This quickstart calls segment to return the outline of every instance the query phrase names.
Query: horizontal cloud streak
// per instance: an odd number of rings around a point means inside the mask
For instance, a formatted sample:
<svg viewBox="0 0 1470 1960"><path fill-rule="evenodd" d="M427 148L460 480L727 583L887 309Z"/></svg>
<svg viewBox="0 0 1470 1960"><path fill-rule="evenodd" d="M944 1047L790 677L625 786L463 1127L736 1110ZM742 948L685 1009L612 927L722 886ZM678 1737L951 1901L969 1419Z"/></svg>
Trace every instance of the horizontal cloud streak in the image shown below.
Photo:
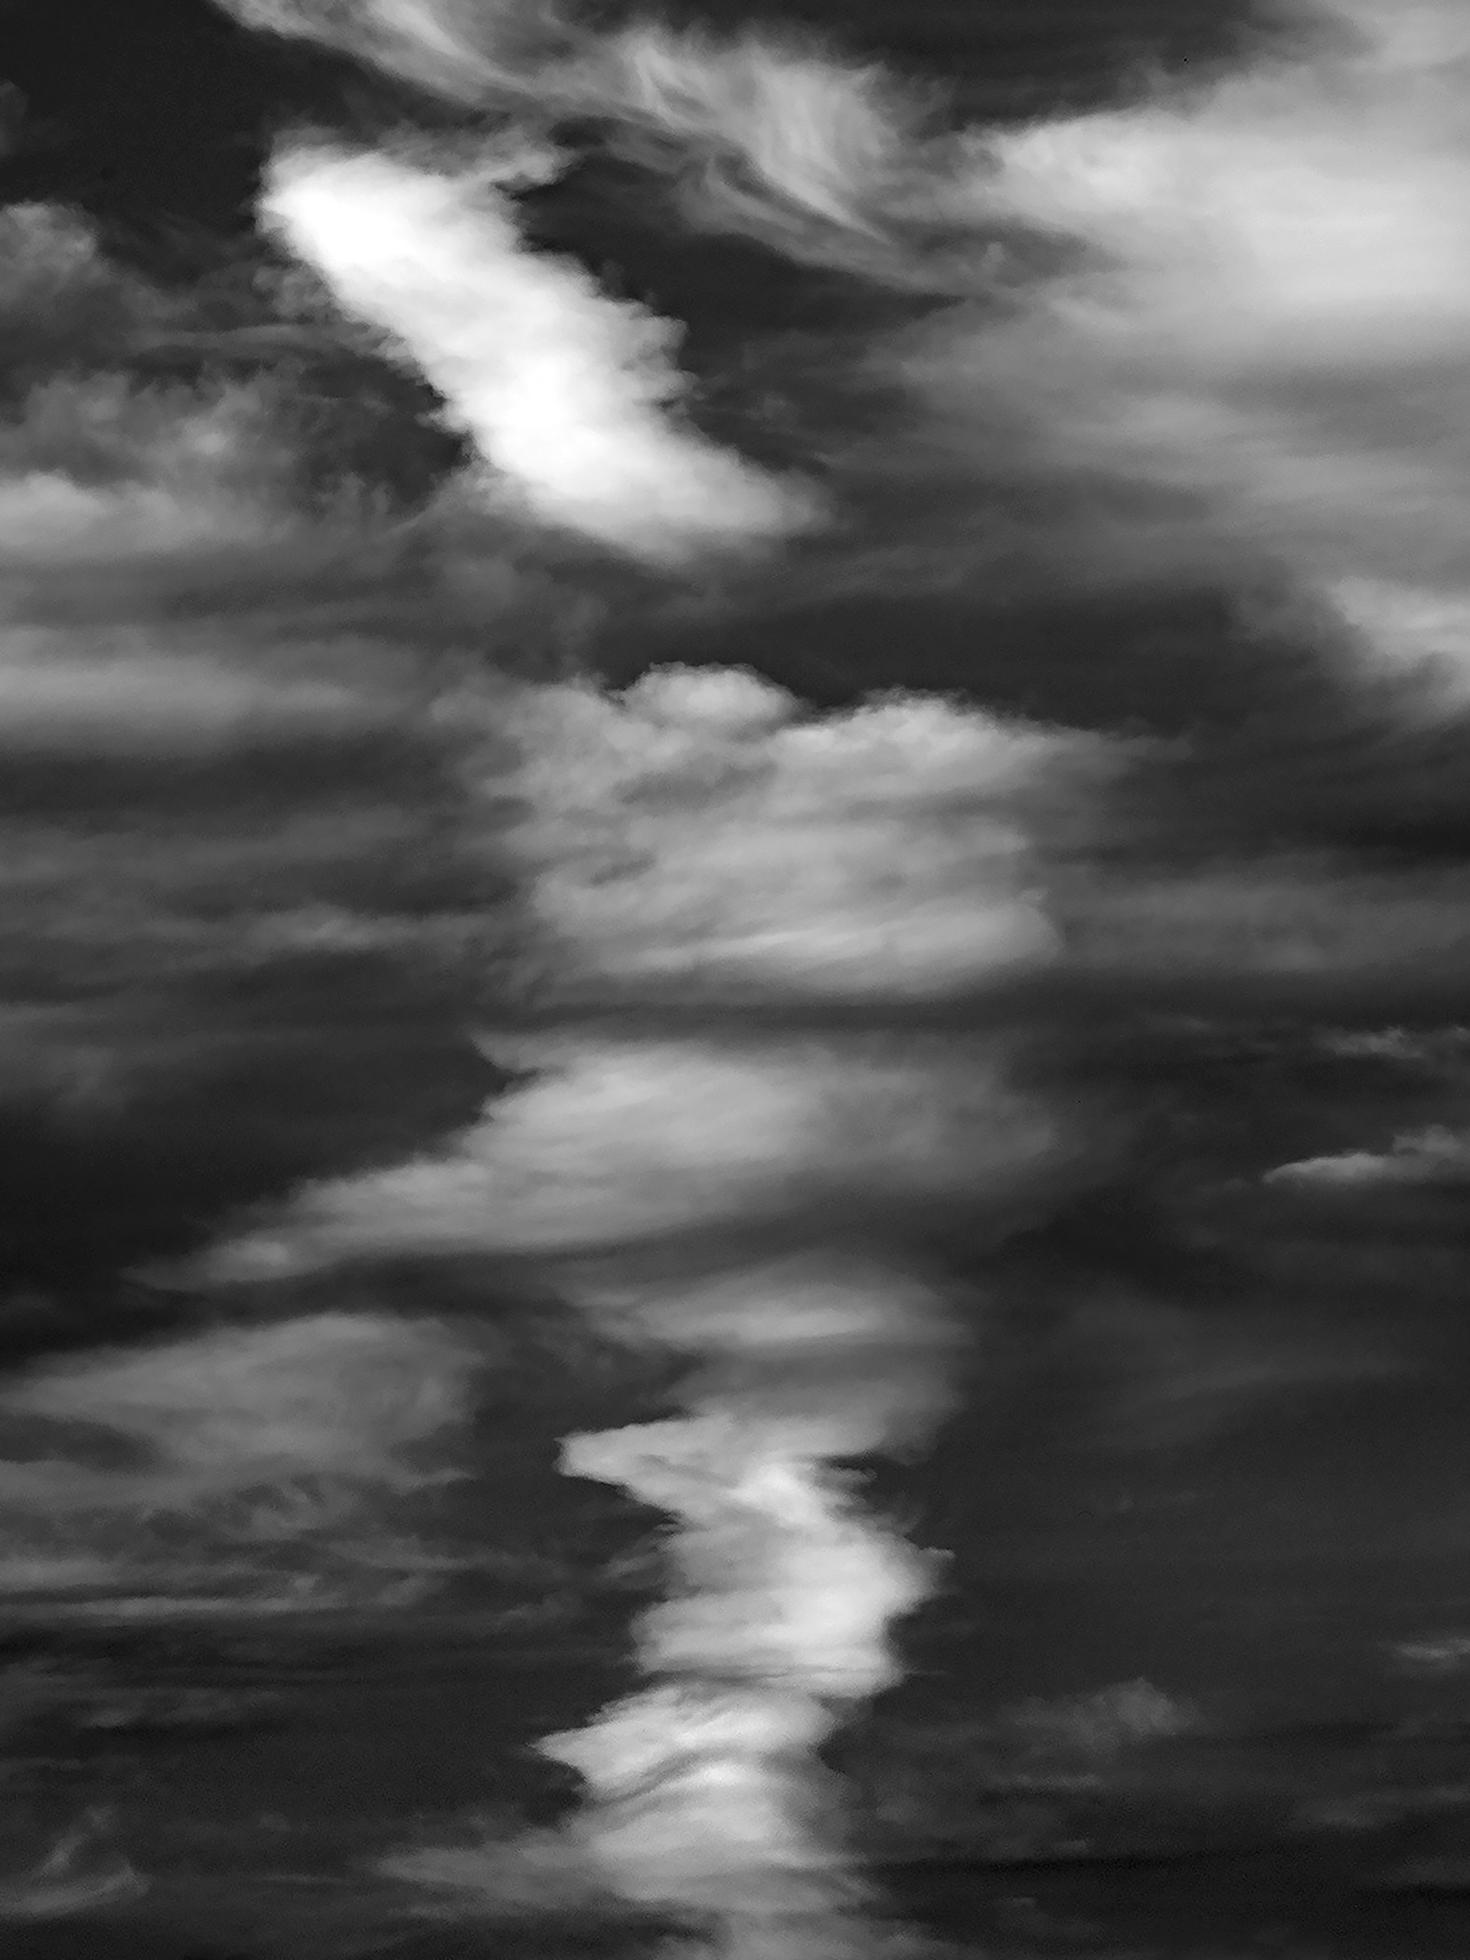
<svg viewBox="0 0 1470 1960"><path fill-rule="evenodd" d="M1268 1174L1266 1182L1311 1187L1352 1189L1376 1186L1459 1186L1470 1180L1470 1138L1439 1126L1396 1138L1387 1152L1356 1151L1298 1161L1277 1167Z"/></svg>
<svg viewBox="0 0 1470 1960"><path fill-rule="evenodd" d="M1047 121L989 138L978 151L971 187L976 222L1004 223L1070 245L1069 262L1034 286L1009 319L955 317L933 338L932 386L951 411L968 395L983 430L989 397L1004 389L1008 414L1022 416L1034 469L1094 472L1193 503L1159 562L1168 569L1276 563L1333 600L1382 656L1412 665L1430 653L1459 673L1456 600L1470 577L1463 550L1467 482L1462 408L1470 239L1464 215L1470 163L1457 77L1447 9L1420 11L1421 35L1403 34L1394 9L1355 9L1366 37L1348 46L1323 42L1140 104Z"/></svg>
<svg viewBox="0 0 1470 1960"><path fill-rule="evenodd" d="M273 1278L338 1260L440 1251L556 1256L663 1236L771 1225L806 1214L850 1219L938 1204L1000 1203L1003 1218L1072 1148L1050 1114L1006 1083L1005 1052L983 1041L966 1053L947 1037L794 1037L762 1041L642 1041L593 1032L492 1039L490 1053L540 1079L489 1104L484 1121L441 1156L305 1191L281 1224L222 1248L207 1268L220 1279Z"/></svg>
<svg viewBox="0 0 1470 1960"><path fill-rule="evenodd" d="M0 1388L0 1507L11 1543L0 1565L0 1591L10 1598L83 1596L93 1603L160 1590L206 1606L214 1595L245 1609L281 1596L328 1604L340 1587L387 1591L407 1580L412 1594L435 1562L378 1516L388 1500L451 1478L484 1348L440 1325L341 1312L256 1328L225 1328L183 1336L165 1344L42 1362Z"/></svg>
<svg viewBox="0 0 1470 1960"><path fill-rule="evenodd" d="M583 1903L675 1915L727 1960L865 1948L836 1787L816 1757L840 1722L902 1674L892 1626L935 1586L935 1564L859 1507L853 1463L924 1447L963 1410L958 1355L976 1353L968 1426L937 1476L956 1553L1041 1529L1031 1555L1188 1547L1306 1452L1292 1418L1411 1401L1464 1365L1454 1191L1464 1177L1465 1062L1453 1030L1469 968L1459 658L1469 613L1463 440L1470 160L1450 12L1353 6L1112 104L966 126L951 81L769 26L688 26L440 0L237 0L237 19L345 51L395 78L275 146L252 240L186 293L110 268L79 219L37 207L3 230L0 583L0 1156L12 1194L1 1284L0 1589L10 1606L108 1621L407 1605L515 1555L438 1546L440 1523L516 1511L540 1594L485 1620L557 1633L578 1620L582 1536L669 1525L592 1588L640 1603L632 1640L647 1686L544 1753L581 1774L589 1800L557 1838L389 1861L470 1916L541 1869ZM481 1391L481 1363L520 1315L548 1342L536 1376ZM1301 1503L1249 1517L1252 1558L1318 1523L1336 1459ZM564 1496L544 1490L554 1432L563 1440Z"/></svg>

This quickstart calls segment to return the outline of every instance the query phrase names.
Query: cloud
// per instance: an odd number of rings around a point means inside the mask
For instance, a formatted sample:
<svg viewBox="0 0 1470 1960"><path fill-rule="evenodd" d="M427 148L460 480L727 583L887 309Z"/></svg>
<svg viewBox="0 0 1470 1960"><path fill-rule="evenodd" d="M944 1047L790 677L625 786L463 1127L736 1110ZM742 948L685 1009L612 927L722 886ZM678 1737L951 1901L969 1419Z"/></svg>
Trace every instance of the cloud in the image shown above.
<svg viewBox="0 0 1470 1960"><path fill-rule="evenodd" d="M1388 1652L1390 1660L1402 1672L1426 1678L1451 1678L1464 1672L1470 1661L1470 1637L1463 1633L1448 1632L1433 1636L1391 1643Z"/></svg>
<svg viewBox="0 0 1470 1960"><path fill-rule="evenodd" d="M95 1805L65 1832L37 1867L23 1878L0 1883L0 1921L29 1924L77 1917L134 1901L149 1891L149 1881L124 1855L107 1845L114 1819L109 1807Z"/></svg>
<svg viewBox="0 0 1470 1960"><path fill-rule="evenodd" d="M739 670L659 669L616 696L584 686L522 690L506 699L444 704L447 719L480 718L497 744L515 743L520 763L490 768L480 788L493 812L518 799L524 814L501 831L502 848L526 884L530 916L547 940L541 958L563 994L620 992L629 997L916 1000L962 992L1055 960L1061 947L1047 915L1033 832L1049 804L1084 797L1111 762L1105 745L1059 731L1006 722L931 696L892 696L843 715L814 718L790 695Z"/></svg>
<svg viewBox="0 0 1470 1960"><path fill-rule="evenodd" d="M423 404L409 391L385 443L382 368L289 273L244 263L192 295L165 292L108 262L81 217L36 205L4 217L19 244L0 287L0 338L12 334L17 354L0 416L0 750L6 765L0 836L8 933L0 987L6 1030L0 1145L32 1194L17 1200L5 1283L33 1285L56 1193L86 1187L67 1257L106 1261L117 1181L133 1185L125 1237L190 1235L186 1139L200 1121L230 1133L206 1153L242 1197L300 1127L273 1078L283 1032L313 1055L316 1145L330 1164L350 1131L362 1134L361 1043L375 1046L405 1110L438 1084L405 1085L393 1054L424 1049L408 1003L438 1025L442 1052L480 1067L457 1028L451 973L482 962L505 880L458 858L448 734L428 716L443 642L420 643L417 623L452 611L442 573L459 552L422 512L392 514L365 471L384 448L413 448ZM474 606L481 627L512 612L526 641L536 606L553 634L558 607L544 588L529 610L516 552L481 526ZM242 347L233 327L315 308L306 333ZM156 1174L143 1171L135 1124L154 1137ZM385 1017L374 1042L359 1022L366 999ZM256 990L257 1010L228 1002L241 980ZM329 969L337 976L330 1016L320 994ZM59 328L51 342L38 325L50 306Z"/></svg>
<svg viewBox="0 0 1470 1960"><path fill-rule="evenodd" d="M224 1328L162 1346L50 1363L3 1390L4 1414L101 1424L137 1444L151 1459L137 1473L153 1502L192 1502L207 1491L315 1474L388 1482L413 1473L396 1460L403 1447L430 1439L464 1415L464 1378L471 1356L443 1328L378 1316L331 1314L264 1327ZM106 1501L89 1484L87 1502ZM125 1480L112 1472L114 1489Z"/></svg>
<svg viewBox="0 0 1470 1960"><path fill-rule="evenodd" d="M1053 1359L1086 1377L1095 1409L1086 1417L1069 1405L1056 1446L1093 1442L1130 1451L1187 1446L1270 1415L1275 1402L1298 1408L1302 1396L1401 1377L1415 1365L1394 1343L1310 1310L1306 1300L1288 1323L1272 1307L1241 1300L1227 1316L1093 1286L1064 1324Z"/></svg>
<svg viewBox="0 0 1470 1960"><path fill-rule="evenodd" d="M1012 306L958 311L919 337L926 348L909 372L947 414L972 414L977 446L997 412L1037 473L1088 474L1176 502L1143 519L1136 565L1216 575L1275 563L1340 607L1365 652L1397 669L1433 652L1463 693L1462 599L1470 574L1463 545L1470 481L1464 412L1470 158L1449 9L1419 9L1411 36L1391 9L1351 9L1365 36L1262 53L1254 64L1128 104L977 137L968 191L975 225L1005 224L1065 247L1060 265L1019 292Z"/></svg>
<svg viewBox="0 0 1470 1960"><path fill-rule="evenodd" d="M281 1221L222 1246L205 1268L217 1279L268 1279L341 1261L428 1252L562 1256L670 1236L770 1227L793 1218L902 1216L932 1204L994 1207L1007 1219L1072 1156L1076 1141L1042 1105L1008 1083L1004 1045L914 1034L678 1040L570 1031L493 1039L489 1051L502 1063L537 1078L488 1104L483 1121L443 1150L391 1170L319 1184L302 1192Z"/></svg>
<svg viewBox="0 0 1470 1960"><path fill-rule="evenodd" d="M1295 10L1309 31L1255 37L1251 58L1100 108L997 129L962 125L942 88L910 85L824 41L747 28L725 34L636 20L610 28L518 5L476 12L438 0L344 9L273 1L244 11L251 23L330 42L493 118L500 134L468 139L469 166L424 171L389 158L288 152L277 164L277 220L308 260L334 242L346 305L394 334L453 403L457 422L543 516L658 561L712 544L796 536L817 510L809 490L768 477L670 419L680 394L669 325L600 293L586 272L523 247L507 196L518 170L552 178L577 156L620 158L691 234L746 235L793 263L838 266L861 288L920 296L906 328L833 347L838 365L908 399L880 444L827 439L825 498L882 507L885 535L861 546L839 525L826 575L868 553L871 580L978 578L975 530L1033 594L1059 569L1103 587L1188 580L1243 585L1284 575L1336 616L1335 657L1418 686L1424 707L1464 699L1469 473L1463 416L1469 147L1458 108L1463 36L1453 7L1350 4ZM395 301L367 267L356 210L399 205L417 263L438 226L455 276L427 282L423 264ZM556 382L546 345L533 371L511 361L512 320L558 320ZM489 309L506 325L493 351L462 324Z"/></svg>
<svg viewBox="0 0 1470 1960"><path fill-rule="evenodd" d="M200 389L140 386L116 374L78 378L63 375L34 385L0 425L0 515L5 519L0 564L8 578L5 612L12 620L77 602L76 584L103 579L116 600L119 581L150 589L155 601L181 573L197 580L201 566L247 563L284 542L299 522L291 507L285 445L271 425L260 391L247 385L213 384Z"/></svg>
<svg viewBox="0 0 1470 1960"><path fill-rule="evenodd" d="M245 11L254 24L338 43L520 133L468 141L480 158L454 179L380 158L282 159L281 170L346 173L388 173L408 201L431 194L462 265L455 296L440 292L437 353L423 321L378 320L412 349L488 455L545 516L657 560L716 540L796 535L815 507L804 490L765 477L668 420L679 393L667 327L604 295L569 262L527 252L492 177L511 188L517 141L553 175L579 153L631 162L650 198L667 182L689 233L749 235L795 263L838 265L860 286L950 297L916 311L909 329L833 346L836 364L908 397L880 444L826 440L828 503L870 505L883 534L859 540L842 525L803 576L885 584L1000 578L1034 595L1056 574L1102 587L1195 582L1253 585L1283 576L1326 603L1332 658L1397 681L1432 715L1463 699L1466 645L1464 376L1467 143L1458 109L1456 8L1360 5L1295 10L1310 31L1255 39L1252 58L1108 107L999 129L962 126L940 87L918 88L827 43L749 28L722 34L636 20L610 29L521 6L478 11L422 0L350 10L274 3ZM446 323L488 303L502 320L558 313L575 388L544 393ZM563 399L580 401L581 436L527 433ZM326 201L316 223L360 259L349 207ZM616 472L588 452L593 425L621 429ZM471 298L465 226L477 233L482 300ZM507 419L506 390L536 411Z"/></svg>
<svg viewBox="0 0 1470 1960"><path fill-rule="evenodd" d="M1356 1151L1307 1159L1279 1166L1266 1174L1266 1183L1324 1189L1402 1186L1456 1186L1470 1180L1470 1137L1437 1124L1421 1131L1395 1138L1388 1152Z"/></svg>
<svg viewBox="0 0 1470 1960"><path fill-rule="evenodd" d="M1442 1082L1327 1127L1301 1024L1418 1013L1413 987L1454 993L1466 966L1456 844L1407 863L1463 773L1440 700L1388 684L1428 656L1454 661L1464 625L1464 192L1470 185L1446 16L1261 51L1247 69L1135 93L1122 106L966 130L945 102L877 66L772 32L582 25L520 6L239 0L256 26L305 34L440 93L454 136L286 143L265 174L263 284L239 299L164 296L107 269L83 228L55 214L16 221L16 380L0 424L3 1035L17 1267L104 1239L104 1287L14 1308L30 1358L0 1386L0 1591L111 1618L414 1602L467 1557L423 1538L424 1505L459 1466L483 1348L494 1344L363 1301L436 1288L492 1316L513 1287L575 1309L636 1354L622 1428L566 1439L568 1477L609 1485L670 1519L666 1595L634 1628L644 1688L547 1752L585 1774L591 1800L563 1842L580 1893L699 1911L736 1936L836 1935L859 1892L814 1754L845 1710L896 1678L892 1622L933 1585L932 1562L865 1515L841 1465L921 1441L953 1406L954 1350L994 1308L1034 1375L1079 1368L1110 1393L1127 1443L1189 1446L1282 1389L1341 1391L1394 1372L1361 1325L1389 1312L1405 1266L1389 1237L1281 1187L1461 1181L1459 1123L1421 1127ZM120 1267L168 1281L166 1338L37 1356L118 1306ZM1101 1163L1087 1074L1162 1106L1152 1150ZM845 705L823 713L752 670L781 671L768 621ZM547 1441L507 1420L495 1439L506 1488L524 1489ZM1444 1248L1413 1249L1424 1324L1452 1295ZM1401 814L1412 776L1413 837L1368 859L1360 834ZM1201 628L1179 593L1223 587L1235 609ZM1345 1135L1399 1135L1381 1152L1310 1158ZM1414 741L1379 740L1388 717L1425 704ZM1306 1300L1310 1332L1287 1338L1272 1302ZM428 1884L462 1870L431 1853L399 1862ZM322 1278L285 1294L228 1293L229 1282ZM225 1326L288 1298L293 1320ZM802 480L754 459L801 450ZM922 677L963 681L964 698L918 692Z"/></svg>
<svg viewBox="0 0 1470 1960"><path fill-rule="evenodd" d="M558 1914L603 1915L617 1909L616 1895L589 1855L564 1832L553 1830L516 1830L501 1819L465 1818L462 1831L479 1841L461 1844L424 1844L395 1851L376 1862L376 1871L411 1888L411 1913L423 1918L470 1919L545 1919Z"/></svg>
<svg viewBox="0 0 1470 1960"><path fill-rule="evenodd" d="M732 1926L758 1869L761 1912L831 1929L854 1892L811 1751L845 1706L895 1678L887 1629L929 1589L931 1564L860 1512L830 1461L912 1443L946 1410L946 1306L903 1256L862 1260L847 1242L904 1240L935 1211L1001 1237L1076 1167L1080 1124L1026 1084L1016 1037L832 1025L831 995L905 1003L1055 957L1057 944L1025 876L1033 860L1025 812L1089 746L910 699L804 722L788 697L741 672L657 672L616 701L588 687L526 688L446 705L492 734L477 792L533 914L565 944L545 957L552 972L580 967L594 1002L610 981L643 1008L652 976L672 965L694 1030L684 1035L563 1015L546 1029L488 1037L487 1053L521 1079L490 1102L478 1124L434 1153L379 1173L315 1184L184 1272L198 1283L280 1279L349 1261L430 1255L528 1257L588 1315L628 1339L695 1355L703 1364L681 1387L688 1415L567 1439L562 1466L671 1513L671 1598L639 1619L638 1654L652 1685L542 1751L580 1770L592 1797L573 1834L628 1904L699 1909ZM718 1012L731 969L774 1025L743 1029ZM780 1013L804 997L817 1003L813 1027L782 1027Z"/></svg>
<svg viewBox="0 0 1470 1960"><path fill-rule="evenodd" d="M1393 1065L1443 1065L1462 1061L1470 1041L1470 1030L1460 1025L1424 1030L1391 1026L1382 1029L1325 1031L1318 1038L1326 1051L1335 1055L1380 1061Z"/></svg>
<svg viewBox="0 0 1470 1960"><path fill-rule="evenodd" d="M1275 853L1177 870L1165 863L1106 867L1053 881L1052 912L1065 932L1076 970L1160 994L1221 1000L1224 989L1247 983L1261 990L1253 997L1326 1014L1343 998L1361 1002L1364 1013L1381 1016L1399 1007L1451 1001L1470 966L1470 938L1464 919L1465 875L1458 863L1444 868L1429 862L1389 871L1344 852L1332 854Z"/></svg>
<svg viewBox="0 0 1470 1960"><path fill-rule="evenodd" d="M526 251L506 200L496 191L494 159L467 173L418 167L382 154L289 150L276 158L262 204L263 217L330 285L346 310L384 329L445 397L449 418L472 438L483 461L542 520L661 563L697 549L777 540L805 526L814 511L808 496L711 443L675 419L681 383L672 359L677 330L637 306L607 297L579 267ZM496 501L496 479L486 477L483 494Z"/></svg>
<svg viewBox="0 0 1470 1960"><path fill-rule="evenodd" d="M935 160L925 127L926 102L919 88L904 89L882 64L856 61L817 41L749 27L725 36L637 19L585 47L579 60L552 70L542 82L551 98L605 117L611 147L674 179L685 220L698 229L752 236L799 260L834 263L884 282L927 284L908 234L919 221Z"/></svg>
<svg viewBox="0 0 1470 1960"><path fill-rule="evenodd" d="M663 1270L625 1258L579 1265L564 1282L567 1294L595 1325L630 1344L672 1349L702 1364L685 1387L686 1398L730 1433L736 1450L742 1418L768 1441L835 1456L856 1455L927 1437L949 1401L948 1378L959 1339L954 1310L960 1290L893 1257L832 1245L744 1264L727 1254L717 1268Z"/></svg>
<svg viewBox="0 0 1470 1960"><path fill-rule="evenodd" d="M164 649L159 635L99 634L90 646L54 629L15 629L0 641L0 746L14 754L149 755L186 758L283 739L349 735L394 721L392 701L374 703L366 687L353 688L340 679L246 669L196 648Z"/></svg>
<svg viewBox="0 0 1470 1960"><path fill-rule="evenodd" d="M839 267L887 286L925 291L973 290L976 276L965 216L946 207L956 148L944 126L945 88L900 78L880 61L853 58L827 37L773 24L718 30L638 17L601 27L587 12L529 0L470 7L461 0L369 0L348 8L323 0L223 0L226 9L252 26L345 49L365 64L402 78L449 103L518 122L527 132L574 131L573 144L596 144L673 189L675 209L693 230L754 239L801 263Z"/></svg>
<svg viewBox="0 0 1470 1960"><path fill-rule="evenodd" d="M78 214L48 204L10 204L0 210L0 351L4 368L3 390L7 396L44 376L71 368L111 371L142 337L167 322L173 310L164 295L105 259L88 225Z"/></svg>
<svg viewBox="0 0 1470 1960"><path fill-rule="evenodd" d="M0 1589L10 1596L125 1604L132 1594L154 1595L156 1611L293 1600L310 1607L333 1603L340 1592L419 1593L435 1565L412 1537L386 1520L387 1503L451 1477L485 1343L442 1325L368 1313L330 1312L274 1325L207 1329L142 1346L43 1359L0 1387L0 1505L10 1545L0 1565Z"/></svg>
<svg viewBox="0 0 1470 1960"><path fill-rule="evenodd" d="M224 0L228 10L253 27L344 48L364 63L406 79L451 103L521 118L529 129L592 120L609 148L677 184L680 205L692 225L769 240L800 259L846 261L857 258L879 276L895 276L907 256L902 222L932 167L922 138L924 99L919 89L905 90L880 63L851 60L817 38L748 27L721 34L640 18L604 29L542 0L507 0L479 8L454 0L368 0L348 8L322 0Z"/></svg>
<svg viewBox="0 0 1470 1960"><path fill-rule="evenodd" d="M234 0L232 0L225 0L226 10L251 29L342 48L364 62L406 78L450 100L479 104L515 83L527 51L554 45L569 31L547 0L492 0L487 6L461 0Z"/></svg>

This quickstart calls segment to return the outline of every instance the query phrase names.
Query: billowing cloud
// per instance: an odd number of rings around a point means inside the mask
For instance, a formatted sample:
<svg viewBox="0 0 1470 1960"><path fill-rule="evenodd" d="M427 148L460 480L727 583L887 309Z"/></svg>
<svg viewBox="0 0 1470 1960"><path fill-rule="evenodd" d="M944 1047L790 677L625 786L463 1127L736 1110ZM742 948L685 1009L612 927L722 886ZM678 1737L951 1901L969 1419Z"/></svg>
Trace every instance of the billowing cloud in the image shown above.
<svg viewBox="0 0 1470 1960"><path fill-rule="evenodd" d="M812 718L793 697L738 670L657 670L617 697L578 686L521 692L509 699L464 704L499 741L518 745L519 766L488 770L483 786L495 810L517 798L526 813L503 831L503 848L527 881L531 913L550 943L545 958L560 987L598 994L610 985L645 999L667 989L713 997L911 1000L955 994L1054 960L1060 945L1046 914L1031 830L1048 803L1083 797L1109 760L1106 747L1067 733L1001 721L927 696L892 697L846 715Z"/></svg>

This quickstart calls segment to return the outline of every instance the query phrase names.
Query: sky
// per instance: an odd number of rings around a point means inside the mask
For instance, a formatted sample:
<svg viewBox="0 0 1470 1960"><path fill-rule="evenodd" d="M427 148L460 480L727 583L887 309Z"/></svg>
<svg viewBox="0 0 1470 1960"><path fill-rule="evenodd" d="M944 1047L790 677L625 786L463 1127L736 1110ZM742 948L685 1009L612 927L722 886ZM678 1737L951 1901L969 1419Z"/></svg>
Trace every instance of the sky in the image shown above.
<svg viewBox="0 0 1470 1960"><path fill-rule="evenodd" d="M1039 1578L1096 1600L1126 1571L1160 1627L1242 1573L1280 1612L1283 1679L1312 1672L1297 1597L1398 1561L1414 1599L1452 1596L1467 1527L1463 1201L1470 1172L1469 736L1470 30L1450 5L739 8L266 0L55 10L0 15L1 962L0 1610L67 1625L254 1613L415 1615L511 1592L552 1615L628 1594L628 1560L656 1527L667 1549L628 1640L649 1684L550 1749L589 1789L579 1849L624 1901L742 1920L740 1870L795 1843L768 1910L846 1920L849 1877L801 1765L831 1727L903 1677L906 1626L1005 1619L995 1588ZM1085 1687L1102 1659L1054 1630L1041 1667ZM1132 1621L1115 1603L1097 1623L1110 1668ZM647 1774L664 1793L655 1829L627 1794ZM647 1769L675 1732L695 1771Z"/></svg>

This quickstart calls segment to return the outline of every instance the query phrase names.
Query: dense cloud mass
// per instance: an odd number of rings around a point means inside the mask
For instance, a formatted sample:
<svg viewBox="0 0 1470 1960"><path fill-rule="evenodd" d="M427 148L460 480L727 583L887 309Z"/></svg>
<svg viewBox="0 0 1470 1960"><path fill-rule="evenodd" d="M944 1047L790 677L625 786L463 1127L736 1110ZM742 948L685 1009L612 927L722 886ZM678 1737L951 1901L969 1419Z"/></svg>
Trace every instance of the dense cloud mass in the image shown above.
<svg viewBox="0 0 1470 1960"><path fill-rule="evenodd" d="M866 34L461 0L230 0L242 45L333 64L336 113L275 111L248 224L181 275L85 200L19 195L0 211L0 1150L11 1177L0 1310L0 1597L40 1619L415 1610L509 1562L516 1483L560 1435L568 1480L619 1531L664 1515L668 1590L631 1636L646 1683L543 1752L580 1775L586 1801L561 1833L391 1858L381 1871L474 1921L537 1887L674 1919L726 1960L871 1952L823 1746L865 1700L901 1678L895 1624L949 1581L859 1498L856 1467L937 1447L961 1589L965 1533L1025 1527L1030 1475L1002 1440L1018 1426L1084 1485L1167 1460L1209 1517L1312 1411L1345 1407L1381 1436L1421 1392L1429 1434L1470 1361L1458 1311L1470 1138L1467 714L1470 636L1470 37L1454 7L1355 0L1244 14L1207 58L1015 114L984 114L974 77ZM1348 1527L1349 1467L1309 1473L1279 1548ZM1453 1542L1464 1514L1425 1459L1421 1542ZM592 1592L608 1570L527 1556L526 1570Z"/></svg>

